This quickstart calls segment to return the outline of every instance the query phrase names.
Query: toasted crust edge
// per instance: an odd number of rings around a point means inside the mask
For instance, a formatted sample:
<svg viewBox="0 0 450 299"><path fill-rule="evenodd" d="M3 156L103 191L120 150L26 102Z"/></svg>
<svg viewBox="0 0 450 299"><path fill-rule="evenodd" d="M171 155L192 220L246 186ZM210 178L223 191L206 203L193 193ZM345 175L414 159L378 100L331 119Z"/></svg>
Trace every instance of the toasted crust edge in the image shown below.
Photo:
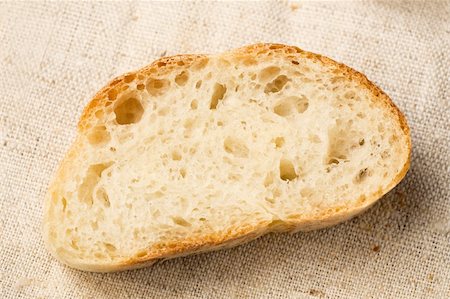
<svg viewBox="0 0 450 299"><path fill-rule="evenodd" d="M373 98L380 100L386 108L398 122L406 138L408 155L405 163L402 168L387 187L379 190L370 195L357 201L356 205L350 207L343 205L331 208L311 217L300 217L282 223L262 222L254 226L221 232L199 238L195 238L155 245L133 257L125 258L121 261L104 263L80 261L68 261L54 252L46 237L46 245L55 257L63 263L71 267L86 271L97 272L108 272L121 271L146 267L161 261L185 255L233 247L248 242L268 233L275 232L292 232L305 231L323 228L337 224L352 218L366 210L385 194L395 187L405 176L410 166L411 153L412 147L409 127L406 118L398 108L386 94L363 74L341 63L335 61L325 56L305 51L297 47L279 44L261 43L236 49L222 54L223 55L257 55L271 51L291 55L300 55L312 60L335 68L352 80L357 80L359 84L364 85L372 94ZM176 67L178 62L182 61L186 67L201 62L208 55L195 55L187 54L160 58L142 69L124 74L112 80L94 96L84 110L78 124L79 135L89 128L89 124L96 108L105 105L111 95L109 94L111 90L125 86L130 76L147 76L152 75L159 76L169 72ZM57 174L59 173L63 165L72 155L76 146L76 141L68 154L61 163ZM55 178L49 189L56 185L59 180Z"/></svg>

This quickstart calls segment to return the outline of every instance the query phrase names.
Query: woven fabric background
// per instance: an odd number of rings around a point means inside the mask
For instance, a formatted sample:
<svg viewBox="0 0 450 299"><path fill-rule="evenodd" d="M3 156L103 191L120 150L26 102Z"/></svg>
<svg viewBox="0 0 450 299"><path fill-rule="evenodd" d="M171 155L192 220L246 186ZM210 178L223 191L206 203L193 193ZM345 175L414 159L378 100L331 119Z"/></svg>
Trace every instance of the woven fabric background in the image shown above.
<svg viewBox="0 0 450 299"><path fill-rule="evenodd" d="M450 1L437 1L285 2L223 2L219 3L167 2L134 2L0 2L0 281L0 298L7 298L310 298L450 298ZM412 167L405 180L366 213L348 222L326 230L290 235L269 235L234 249L171 260L147 269L109 274L85 273L62 266L46 252L40 233L43 198L50 178L76 134L76 124L83 108L94 94L113 77L148 64L160 56L182 53L214 53L256 42L279 42L298 46L306 50L321 53L361 71L388 93L406 115L412 130L413 146Z"/></svg>

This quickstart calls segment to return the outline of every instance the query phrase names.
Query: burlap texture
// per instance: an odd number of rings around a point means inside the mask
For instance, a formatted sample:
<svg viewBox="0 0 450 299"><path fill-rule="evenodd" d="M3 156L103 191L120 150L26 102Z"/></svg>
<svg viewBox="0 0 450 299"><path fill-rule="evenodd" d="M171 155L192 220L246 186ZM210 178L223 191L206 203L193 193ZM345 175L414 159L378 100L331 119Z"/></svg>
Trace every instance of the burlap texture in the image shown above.
<svg viewBox="0 0 450 299"><path fill-rule="evenodd" d="M78 3L8 2L0 3L0 201L0 259L1 265L0 298L129 298L147 297L162 298L317 298L450 298L450 2L363 2L325 2L181 3ZM387 92L406 115L412 130L413 146L412 167L405 180L393 191L366 213L351 221L326 230L292 235L270 235L233 249L172 260L146 269L113 274L84 273L62 266L46 252L41 236L42 202L49 180L76 133L76 124L82 110L92 96L108 81L119 74L144 66L160 56L182 53L213 53L261 41L286 43L329 56L363 72Z"/></svg>

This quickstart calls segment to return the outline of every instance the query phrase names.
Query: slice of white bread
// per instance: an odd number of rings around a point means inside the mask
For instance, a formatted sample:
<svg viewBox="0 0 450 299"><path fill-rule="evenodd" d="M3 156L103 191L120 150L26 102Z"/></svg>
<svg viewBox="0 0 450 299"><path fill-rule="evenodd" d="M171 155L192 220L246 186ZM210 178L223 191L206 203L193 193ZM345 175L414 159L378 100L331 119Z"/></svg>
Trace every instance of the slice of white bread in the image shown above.
<svg viewBox="0 0 450 299"><path fill-rule="evenodd" d="M79 124L77 138L57 172L46 198L44 222L44 236L49 250L62 262L72 267L89 271L115 271L141 267L173 257L238 245L268 232L312 230L339 223L363 211L396 185L405 175L409 167L411 140L406 120L388 96L361 74L328 58L292 47L276 44L258 44L217 55L184 55L162 58L145 68L115 79L99 92L85 109Z"/></svg>

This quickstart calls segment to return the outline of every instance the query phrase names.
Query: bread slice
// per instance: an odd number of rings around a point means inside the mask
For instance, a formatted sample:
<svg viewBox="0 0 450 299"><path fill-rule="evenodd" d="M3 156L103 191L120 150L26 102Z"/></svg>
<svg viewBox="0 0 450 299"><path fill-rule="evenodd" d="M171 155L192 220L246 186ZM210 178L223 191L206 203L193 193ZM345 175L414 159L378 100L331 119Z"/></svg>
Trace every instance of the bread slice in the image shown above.
<svg viewBox="0 0 450 299"><path fill-rule="evenodd" d="M298 231L316 229L339 223L365 210L403 178L409 167L411 144L409 130L404 117L388 96L361 74L326 57L303 51L295 47L276 44L258 44L217 55L184 55L162 58L141 70L123 75L111 82L98 93L85 109L78 126L78 136L59 168L46 197L44 224L44 236L49 250L62 262L72 267L89 271L115 271L147 266L165 259L238 245L269 232Z"/></svg>

